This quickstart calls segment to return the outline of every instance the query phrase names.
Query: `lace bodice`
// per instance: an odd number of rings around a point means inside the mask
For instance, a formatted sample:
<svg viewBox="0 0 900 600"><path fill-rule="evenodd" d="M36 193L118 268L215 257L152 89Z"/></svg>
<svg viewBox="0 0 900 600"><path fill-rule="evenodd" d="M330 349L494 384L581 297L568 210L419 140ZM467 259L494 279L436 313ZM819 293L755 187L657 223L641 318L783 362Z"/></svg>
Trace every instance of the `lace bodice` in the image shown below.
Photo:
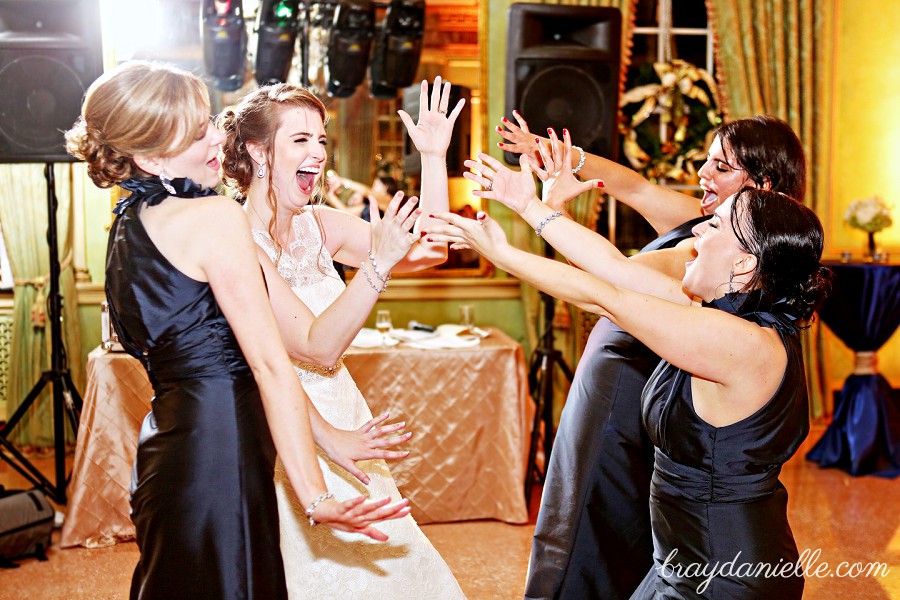
<svg viewBox="0 0 900 600"><path fill-rule="evenodd" d="M276 266L280 275L317 317L346 289L333 265L332 257L324 244L322 235L312 207L308 207L292 218L291 225L294 240L281 253ZM266 231L252 229L253 240L263 248L274 264L278 253L276 245Z"/></svg>

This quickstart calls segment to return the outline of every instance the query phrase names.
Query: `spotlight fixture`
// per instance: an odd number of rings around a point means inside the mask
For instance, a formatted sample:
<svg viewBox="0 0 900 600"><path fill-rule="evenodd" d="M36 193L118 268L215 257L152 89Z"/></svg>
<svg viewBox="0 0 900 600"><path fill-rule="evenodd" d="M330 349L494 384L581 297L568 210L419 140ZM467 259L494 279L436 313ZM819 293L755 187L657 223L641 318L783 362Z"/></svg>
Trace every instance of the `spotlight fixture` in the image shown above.
<svg viewBox="0 0 900 600"><path fill-rule="evenodd" d="M264 0L258 13L257 24L257 47L255 63L255 79L261 85L286 81L291 65L298 29L300 13L299 0Z"/></svg>
<svg viewBox="0 0 900 600"><path fill-rule="evenodd" d="M415 78L421 52L425 15L425 0L391 0L377 36L370 71L371 95L377 99L392 99L397 97L399 90L411 85Z"/></svg>
<svg viewBox="0 0 900 600"><path fill-rule="evenodd" d="M201 35L203 47L204 63L207 74L212 78L215 86L222 91L234 91L240 89L244 82L247 41L247 34L244 21L241 0L204 0L201 9Z"/></svg>
<svg viewBox="0 0 900 600"><path fill-rule="evenodd" d="M326 60L328 79L327 91L329 95L340 98L352 96L356 88L365 78L374 33L375 7L370 0L341 0L336 10Z"/></svg>

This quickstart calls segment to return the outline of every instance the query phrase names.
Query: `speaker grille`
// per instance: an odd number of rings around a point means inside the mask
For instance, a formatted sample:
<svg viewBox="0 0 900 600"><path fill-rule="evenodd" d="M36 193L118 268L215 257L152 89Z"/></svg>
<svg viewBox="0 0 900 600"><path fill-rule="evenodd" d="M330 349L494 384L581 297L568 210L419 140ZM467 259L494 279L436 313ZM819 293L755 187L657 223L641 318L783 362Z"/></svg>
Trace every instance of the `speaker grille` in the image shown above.
<svg viewBox="0 0 900 600"><path fill-rule="evenodd" d="M14 59L0 69L0 88L5 92L0 97L0 132L4 143L12 154L40 157L44 155L64 153L64 138L62 132L70 128L79 114L79 103L72 100L80 100L85 90L85 86L74 69L60 59L45 56L29 55Z"/></svg>

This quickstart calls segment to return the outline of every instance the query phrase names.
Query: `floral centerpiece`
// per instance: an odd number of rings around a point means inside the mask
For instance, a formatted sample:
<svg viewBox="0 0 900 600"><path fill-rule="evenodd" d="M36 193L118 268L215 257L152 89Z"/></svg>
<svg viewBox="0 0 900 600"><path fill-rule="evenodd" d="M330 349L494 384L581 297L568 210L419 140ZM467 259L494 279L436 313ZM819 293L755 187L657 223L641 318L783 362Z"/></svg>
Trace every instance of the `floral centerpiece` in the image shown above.
<svg viewBox="0 0 900 600"><path fill-rule="evenodd" d="M853 201L846 210L844 220L851 227L865 231L868 235L868 249L869 255L875 255L876 249L874 234L881 230L891 226L893 222L888 204L881 198L877 196Z"/></svg>
<svg viewBox="0 0 900 600"><path fill-rule="evenodd" d="M636 86L624 93L621 102L623 121L621 127L623 154L632 167L652 180L663 178L680 183L695 184L698 180L696 162L704 162L715 128L722 122L717 107L717 89L713 77L706 71L680 59L674 59L668 62L658 62L641 67L634 82ZM660 124L667 129L666 140L661 139Z"/></svg>

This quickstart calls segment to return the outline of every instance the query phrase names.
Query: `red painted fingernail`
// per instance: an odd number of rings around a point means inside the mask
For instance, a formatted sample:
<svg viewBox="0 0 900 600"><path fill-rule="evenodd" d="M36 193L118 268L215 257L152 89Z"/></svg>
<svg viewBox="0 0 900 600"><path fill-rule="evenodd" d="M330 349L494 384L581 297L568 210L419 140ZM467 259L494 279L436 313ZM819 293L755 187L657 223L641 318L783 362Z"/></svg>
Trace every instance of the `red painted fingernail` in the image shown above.
<svg viewBox="0 0 900 600"><path fill-rule="evenodd" d="M502 122L507 123L509 122L507 118L505 116L501 118Z"/></svg>
<svg viewBox="0 0 900 600"><path fill-rule="evenodd" d="M597 183L597 187L600 188L605 187L605 183L602 181L598 181Z"/></svg>
<svg viewBox="0 0 900 600"><path fill-rule="evenodd" d="M426 231L422 231L421 233L420 231L420 238L425 236L426 234L427 236L427 232Z"/></svg>
<svg viewBox="0 0 900 600"><path fill-rule="evenodd" d="M427 215L431 218L435 218L435 216L436 215L432 214Z"/></svg>
<svg viewBox="0 0 900 600"><path fill-rule="evenodd" d="M431 238L426 238L426 241L431 242L435 241Z"/></svg>
<svg viewBox="0 0 900 600"><path fill-rule="evenodd" d="M497 126L496 129L497 131L502 133L503 131L503 129L499 126Z"/></svg>
<svg viewBox="0 0 900 600"><path fill-rule="evenodd" d="M568 136L569 134L569 132L567 128L564 128L563 131L564 136Z"/></svg>
<svg viewBox="0 0 900 600"><path fill-rule="evenodd" d="M536 137L534 138L535 142L539 144L540 142L540 138Z"/></svg>
<svg viewBox="0 0 900 600"><path fill-rule="evenodd" d="M514 108L512 112L514 112L512 113L517 115L519 114L517 110L515 109Z"/></svg>
<svg viewBox="0 0 900 600"><path fill-rule="evenodd" d="M553 135L554 131L553 128L548 128L547 131L548 131L548 135Z"/></svg>
<svg viewBox="0 0 900 600"><path fill-rule="evenodd" d="M497 145L498 147L503 148L504 144L502 142L498 142Z"/></svg>

